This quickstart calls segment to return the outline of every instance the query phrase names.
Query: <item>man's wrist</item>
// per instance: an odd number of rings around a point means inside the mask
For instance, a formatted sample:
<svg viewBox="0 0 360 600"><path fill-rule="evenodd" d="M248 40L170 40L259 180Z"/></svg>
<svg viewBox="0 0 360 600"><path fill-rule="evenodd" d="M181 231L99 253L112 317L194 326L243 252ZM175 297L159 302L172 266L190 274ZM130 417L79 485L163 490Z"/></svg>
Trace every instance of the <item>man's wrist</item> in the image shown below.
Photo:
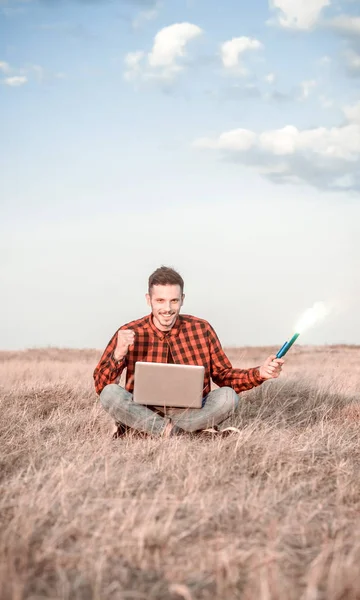
<svg viewBox="0 0 360 600"><path fill-rule="evenodd" d="M262 382L266 381L266 377L263 376L261 372L261 366L259 366L255 368L255 376L258 380L259 383L264 383Z"/></svg>

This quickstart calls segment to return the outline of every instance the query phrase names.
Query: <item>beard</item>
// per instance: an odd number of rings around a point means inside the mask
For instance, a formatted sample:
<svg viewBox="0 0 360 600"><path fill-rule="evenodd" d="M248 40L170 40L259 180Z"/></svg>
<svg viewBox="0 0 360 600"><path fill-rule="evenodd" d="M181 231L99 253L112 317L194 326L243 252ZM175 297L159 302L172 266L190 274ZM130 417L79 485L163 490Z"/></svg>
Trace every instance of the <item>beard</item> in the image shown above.
<svg viewBox="0 0 360 600"><path fill-rule="evenodd" d="M176 313L172 313L167 315L165 314L160 313L158 316L159 320L161 320L170 321L176 317Z"/></svg>
<svg viewBox="0 0 360 600"><path fill-rule="evenodd" d="M169 314L157 313L155 313L155 316L160 324L162 326L170 329L173 325L177 317L178 313L177 312L173 312Z"/></svg>

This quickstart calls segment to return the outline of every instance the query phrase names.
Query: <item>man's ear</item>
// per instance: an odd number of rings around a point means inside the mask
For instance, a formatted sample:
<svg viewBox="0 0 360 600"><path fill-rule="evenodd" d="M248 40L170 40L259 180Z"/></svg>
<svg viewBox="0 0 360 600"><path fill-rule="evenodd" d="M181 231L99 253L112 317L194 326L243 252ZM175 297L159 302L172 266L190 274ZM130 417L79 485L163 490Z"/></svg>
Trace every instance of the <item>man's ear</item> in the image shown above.
<svg viewBox="0 0 360 600"><path fill-rule="evenodd" d="M182 306L184 302L185 298L185 294L182 294L181 305Z"/></svg>
<svg viewBox="0 0 360 600"><path fill-rule="evenodd" d="M145 297L147 302L148 306L151 306L150 297L149 293L146 293Z"/></svg>

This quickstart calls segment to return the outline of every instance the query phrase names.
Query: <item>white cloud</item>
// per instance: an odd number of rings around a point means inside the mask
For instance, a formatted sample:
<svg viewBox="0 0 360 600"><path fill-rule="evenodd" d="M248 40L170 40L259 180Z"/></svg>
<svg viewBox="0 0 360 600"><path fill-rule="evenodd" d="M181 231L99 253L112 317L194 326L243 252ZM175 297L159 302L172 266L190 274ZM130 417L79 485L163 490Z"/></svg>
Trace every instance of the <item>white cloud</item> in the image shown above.
<svg viewBox="0 0 360 600"><path fill-rule="evenodd" d="M264 77L264 79L267 83L272 84L275 82L275 75L274 73L270 73Z"/></svg>
<svg viewBox="0 0 360 600"><path fill-rule="evenodd" d="M360 102L357 104L344 107L343 111L347 120L352 123L356 123L360 124Z"/></svg>
<svg viewBox="0 0 360 600"><path fill-rule="evenodd" d="M5 85L12 87L18 87L23 85L27 83L29 79L25 76L12 76L10 77L6 77L3 81Z"/></svg>
<svg viewBox="0 0 360 600"><path fill-rule="evenodd" d="M360 54L358 53L354 50L348 50L345 54L345 63L351 75L360 75Z"/></svg>
<svg viewBox="0 0 360 600"><path fill-rule="evenodd" d="M330 64L331 64L332 60L328 55L323 55L318 61L319 66L326 66Z"/></svg>
<svg viewBox="0 0 360 600"><path fill-rule="evenodd" d="M225 69L236 71L243 74L247 73L243 66L242 67L241 60L243 54L249 51L256 51L262 49L263 45L259 40L250 38L243 35L242 37L234 38L223 43L220 50L222 62Z"/></svg>
<svg viewBox="0 0 360 600"><path fill-rule="evenodd" d="M290 29L310 30L318 23L321 13L325 7L330 6L330 0L269 0L270 8L276 12L276 21L279 26Z"/></svg>
<svg viewBox="0 0 360 600"><path fill-rule="evenodd" d="M156 19L159 13L159 11L161 7L160 3L156 2L154 6L146 10L143 10L133 19L132 24L133 28L136 29L140 28L143 24L152 20Z"/></svg>
<svg viewBox="0 0 360 600"><path fill-rule="evenodd" d="M32 65L29 68L34 74L36 78L39 83L43 83L45 78L45 72L44 68L39 65L34 65L36 64Z"/></svg>
<svg viewBox="0 0 360 600"><path fill-rule="evenodd" d="M174 65L175 61L178 57L183 57L185 53L185 48L188 42L197 37L202 33L202 30L196 25L189 23L178 23L165 27L156 34L152 51L148 54L149 65L152 67L168 67Z"/></svg>
<svg viewBox="0 0 360 600"><path fill-rule="evenodd" d="M343 14L333 18L328 21L328 26L334 30L346 35L360 35L360 17L357 17Z"/></svg>
<svg viewBox="0 0 360 600"><path fill-rule="evenodd" d="M134 51L136 52L131 52L126 55L124 61L126 68L124 75L126 79L130 80L135 78L140 75L141 75L142 71L142 67L141 63L145 55L144 51Z"/></svg>
<svg viewBox="0 0 360 600"><path fill-rule="evenodd" d="M0 61L0 71L2 71L4 73L9 73L10 71L10 67L8 63L4 61Z"/></svg>
<svg viewBox="0 0 360 600"><path fill-rule="evenodd" d="M198 148L216 150L233 162L237 162L254 168L274 181L283 183L296 182L308 183L320 188L333 189L355 189L360 191L360 103L354 106L344 107L345 122L341 125L328 128L322 127L300 130L291 124L280 129L264 131L259 133L246 129L237 129L225 132L215 138L201 138L194 141L193 145Z"/></svg>
<svg viewBox="0 0 360 600"><path fill-rule="evenodd" d="M65 74L61 73L54 73L47 71L41 66L37 64L26 64L20 68L11 67L7 62L0 61L0 72L8 76L2 80L2 83L11 87L18 87L32 80L36 79L39 84L42 84L53 80L54 79L60 79L65 77Z"/></svg>
<svg viewBox="0 0 360 600"><path fill-rule="evenodd" d="M323 95L319 96L319 101L322 107L326 109L330 108L334 106L334 102L330 99Z"/></svg>
<svg viewBox="0 0 360 600"><path fill-rule="evenodd" d="M124 60L126 68L125 73L125 78L129 80L140 77L143 79L171 79L180 71L185 67L177 60L186 57L186 47L189 42L200 36L203 32L201 28L196 25L187 22L173 24L162 29L156 34L151 51L147 54L142 50L131 52L126 55Z"/></svg>
<svg viewBox="0 0 360 600"><path fill-rule="evenodd" d="M221 134L218 139L212 140L209 138L200 138L194 142L195 147L235 151L247 151L256 144L256 134L249 130L243 129L236 129Z"/></svg>
<svg viewBox="0 0 360 600"><path fill-rule="evenodd" d="M311 91L315 88L317 84L315 80L311 80L309 81L305 81L301 82L300 87L301 91L299 100L307 100L310 95Z"/></svg>
<svg viewBox="0 0 360 600"><path fill-rule="evenodd" d="M344 59L344 64L349 76L356 76L360 75L360 60L359 47L358 43L360 38L360 16L349 15L345 14L341 14L324 22L324 26L328 28L343 38L347 41L347 49L342 55Z"/></svg>

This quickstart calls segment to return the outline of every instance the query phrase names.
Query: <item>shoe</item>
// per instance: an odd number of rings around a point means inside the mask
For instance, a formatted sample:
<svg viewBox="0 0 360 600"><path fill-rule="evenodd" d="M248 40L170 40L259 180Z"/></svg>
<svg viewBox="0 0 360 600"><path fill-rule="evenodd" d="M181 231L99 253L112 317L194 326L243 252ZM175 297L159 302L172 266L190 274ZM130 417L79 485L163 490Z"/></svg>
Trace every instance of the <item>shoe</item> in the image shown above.
<svg viewBox="0 0 360 600"><path fill-rule="evenodd" d="M131 428L119 422L116 422L115 425L116 428L112 435L112 439L114 440L124 436L127 432L131 430Z"/></svg>
<svg viewBox="0 0 360 600"><path fill-rule="evenodd" d="M235 427L231 426L218 431L223 436L228 436L234 433L240 434L241 432L241 430Z"/></svg>
<svg viewBox="0 0 360 600"><path fill-rule="evenodd" d="M162 437L168 438L180 435L185 432L181 428L175 425L170 421L166 424L166 425L162 433Z"/></svg>
<svg viewBox="0 0 360 600"><path fill-rule="evenodd" d="M220 433L218 428L217 426L213 426L215 427L205 429L200 431L199 433L204 434L214 435L218 435Z"/></svg>
<svg viewBox="0 0 360 600"><path fill-rule="evenodd" d="M185 433L184 430L179 427L175 425L173 425L173 426L170 433L170 437L171 437L184 434Z"/></svg>
<svg viewBox="0 0 360 600"><path fill-rule="evenodd" d="M241 430L235 427L228 427L220 430L218 426L213 426L215 427L204 429L206 430L202 430L198 433L203 433L216 436L223 436L225 437L230 435L234 433L236 433L240 434Z"/></svg>

